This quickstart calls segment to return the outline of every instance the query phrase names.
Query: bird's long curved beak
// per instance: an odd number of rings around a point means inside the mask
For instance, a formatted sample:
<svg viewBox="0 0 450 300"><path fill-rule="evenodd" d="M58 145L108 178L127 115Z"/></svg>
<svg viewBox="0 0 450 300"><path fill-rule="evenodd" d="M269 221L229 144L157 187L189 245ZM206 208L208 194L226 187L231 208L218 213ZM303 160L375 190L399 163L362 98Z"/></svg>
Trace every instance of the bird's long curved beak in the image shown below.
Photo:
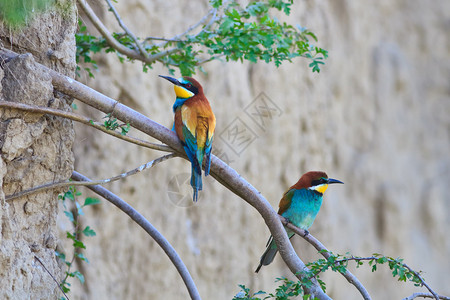
<svg viewBox="0 0 450 300"><path fill-rule="evenodd" d="M180 85L182 84L176 79L168 76L159 75L159 77L163 78L169 81L174 84L179 86Z"/></svg>
<svg viewBox="0 0 450 300"><path fill-rule="evenodd" d="M332 184L336 183L345 184L343 182L335 179L329 178L328 180L328 184Z"/></svg>

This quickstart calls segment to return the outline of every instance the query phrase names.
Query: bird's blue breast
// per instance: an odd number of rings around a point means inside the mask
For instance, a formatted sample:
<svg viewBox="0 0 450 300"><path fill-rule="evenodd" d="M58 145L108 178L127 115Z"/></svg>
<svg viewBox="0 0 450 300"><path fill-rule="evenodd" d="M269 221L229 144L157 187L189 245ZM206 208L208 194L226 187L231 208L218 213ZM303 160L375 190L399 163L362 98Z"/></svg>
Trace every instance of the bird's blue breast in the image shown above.
<svg viewBox="0 0 450 300"><path fill-rule="evenodd" d="M306 230L313 224L314 220L318 213L322 204L323 197L313 191L305 189L293 189L287 193L292 193L291 203L288 209L282 213L282 216L288 219L291 223L300 228Z"/></svg>
<svg viewBox="0 0 450 300"><path fill-rule="evenodd" d="M173 110L174 114L177 108L182 106L185 102L185 101L189 99L190 98L179 98L177 97L175 102L173 106Z"/></svg>

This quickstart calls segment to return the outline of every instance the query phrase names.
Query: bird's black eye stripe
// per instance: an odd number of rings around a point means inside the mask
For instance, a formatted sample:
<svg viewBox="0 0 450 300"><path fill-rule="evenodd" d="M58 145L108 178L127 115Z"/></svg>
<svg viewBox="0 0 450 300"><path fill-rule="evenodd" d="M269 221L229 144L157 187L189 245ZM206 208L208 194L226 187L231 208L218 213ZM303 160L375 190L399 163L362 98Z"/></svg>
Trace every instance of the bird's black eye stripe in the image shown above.
<svg viewBox="0 0 450 300"><path fill-rule="evenodd" d="M185 83L187 84L183 84L184 87L195 94L199 93L198 92L198 88L197 88L190 83Z"/></svg>
<svg viewBox="0 0 450 300"><path fill-rule="evenodd" d="M323 178L321 178L317 180L313 180L311 183L312 186L316 186L321 184L325 184L329 182L328 181L327 179L322 177Z"/></svg>

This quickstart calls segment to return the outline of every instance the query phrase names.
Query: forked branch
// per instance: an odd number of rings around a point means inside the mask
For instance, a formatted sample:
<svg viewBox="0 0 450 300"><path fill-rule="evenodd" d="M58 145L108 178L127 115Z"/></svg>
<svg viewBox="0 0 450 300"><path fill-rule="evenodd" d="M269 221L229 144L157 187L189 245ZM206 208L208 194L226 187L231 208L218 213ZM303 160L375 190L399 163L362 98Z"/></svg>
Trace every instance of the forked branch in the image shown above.
<svg viewBox="0 0 450 300"><path fill-rule="evenodd" d="M330 256L328 249L318 240L313 236L304 230L297 227L291 223L287 221L287 219L281 216L279 216L283 224L288 228L297 234L302 237L318 250L321 255L328 259ZM371 298L368 292L359 280L350 271L346 270L346 272L341 274L346 278L348 282L356 287L361 294L365 300L370 300Z"/></svg>
<svg viewBox="0 0 450 300"><path fill-rule="evenodd" d="M101 196L124 212L134 221L140 226L157 242L167 255L174 265L182 278L187 288L191 298L192 299L196 300L201 298L194 282L187 268L178 254L172 246L158 230L143 216L130 205L119 197L108 190L98 185L91 185L87 187L94 192ZM73 180L84 182L89 182L90 179L75 171L74 171L72 175Z"/></svg>
<svg viewBox="0 0 450 300"><path fill-rule="evenodd" d="M120 53L123 54L132 59L136 59L150 64L165 56L176 52L181 50L175 48L170 49L151 55L144 55L139 51L128 48L117 41L114 37L106 27L101 21L87 2L86 0L78 0L77 2L81 8L95 27L105 39L109 45ZM137 46L139 50L143 47Z"/></svg>

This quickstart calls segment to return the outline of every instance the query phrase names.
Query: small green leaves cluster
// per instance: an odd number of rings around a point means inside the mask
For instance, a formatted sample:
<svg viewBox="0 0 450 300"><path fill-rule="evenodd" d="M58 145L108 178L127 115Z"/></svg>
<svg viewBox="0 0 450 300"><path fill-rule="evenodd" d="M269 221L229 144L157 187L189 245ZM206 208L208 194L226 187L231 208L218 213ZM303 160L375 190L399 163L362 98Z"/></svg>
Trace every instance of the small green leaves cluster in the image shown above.
<svg viewBox="0 0 450 300"><path fill-rule="evenodd" d="M81 68L80 66L80 62L83 62L83 69L88 73L89 77L94 78L92 70L88 65L95 69L99 69L97 63L91 56L92 54L97 53L104 49L108 47L106 42L104 38L98 38L87 33L87 29L79 19L78 24L78 31L75 35L76 43L76 59L77 67L76 72L77 76L81 76L80 72Z"/></svg>
<svg viewBox="0 0 450 300"><path fill-rule="evenodd" d="M121 135L126 136L130 129L130 125L129 123L125 124L119 124L117 118L113 117L111 113L109 113L103 118L106 119L103 124L106 129L114 131L119 128L120 128L121 132Z"/></svg>
<svg viewBox="0 0 450 300"><path fill-rule="evenodd" d="M67 238L72 241L73 248L73 254L71 258L67 258L66 254L60 251L55 251L56 256L66 264L67 268L64 278L60 284L60 286L64 293L69 292L71 284L68 281L69 277L78 279L83 285L85 281L84 275L80 271L71 269L76 258L89 264L89 261L82 252L82 249L86 249L85 245L81 240L83 236L88 237L94 236L97 234L89 225L82 229L80 228L79 221L80 216L84 215L83 208L100 203L100 199L88 197L84 199L84 203L80 204L76 198L82 194L76 190L74 186L71 186L68 191L57 197L61 200L64 207L64 213L73 226L73 231L67 231L66 234ZM69 209L69 203L71 203L71 207L74 207L73 211ZM65 299L62 296L60 300Z"/></svg>
<svg viewBox="0 0 450 300"><path fill-rule="evenodd" d="M372 267L372 272L377 271L377 265L383 264L387 263L389 267L392 272L392 277L398 277L398 280L404 282L409 281L413 282L415 286L421 286L422 284L421 278L419 277L421 272L417 272L407 267L403 262L404 260L400 258L395 258L384 256L374 252L373 257L369 258L368 264Z"/></svg>
<svg viewBox="0 0 450 300"><path fill-rule="evenodd" d="M148 71L156 61L163 63L168 69L172 75L178 68L183 76L195 74L196 70L203 71L202 65L210 61L223 58L227 61L273 62L277 67L286 61L292 62L293 58L302 57L308 59L313 72L320 72L320 68L328 56L327 51L312 44L318 40L314 33L300 26L295 26L279 21L276 17L272 16L272 12L279 11L286 15L290 14L293 0L264 0L254 1L243 7L236 1L229 1L211 0L210 4L216 10L211 20L198 32L194 34L187 33L178 38L166 39L161 43L156 43L150 38L145 39L137 38L142 44L148 56L153 57L157 54L158 58L150 61L142 59L144 72ZM80 30L76 36L77 48L77 62L81 61L97 69L96 61L91 58L91 53L97 53L103 50L107 52L115 52L122 63L126 60L133 61L133 58L127 58L109 46L103 38L98 38L86 33L86 27L80 24ZM122 45L137 52L137 46L131 37L123 33L113 33L113 37ZM92 76L91 68L85 68L88 73Z"/></svg>
<svg viewBox="0 0 450 300"><path fill-rule="evenodd" d="M292 1L258 1L249 3L244 9L235 2L230 2L225 9L223 17L214 25L215 30L209 31L203 31L198 35L190 37L192 42L202 43L207 48L210 55L224 55L226 60L241 61L247 60L251 62L263 61L267 63L274 62L276 66L280 66L283 61L291 61L296 57L305 57L314 61L314 72L319 72L322 61L328 55L326 51L310 44L310 40L317 41L316 35L304 28L295 27L272 17L270 13L272 9L280 10L289 15Z"/></svg>
<svg viewBox="0 0 450 300"><path fill-rule="evenodd" d="M303 295L303 285L308 287L312 285L311 280L306 280L306 282L294 281L288 279L284 277L276 278L276 282L282 282L275 290L275 292L269 294L263 291L259 291L255 293L251 293L250 289L243 285L238 286L242 289L233 297L233 300L259 300L272 299L279 300L300 299L296 296L301 296L303 300L311 299L311 295Z"/></svg>
<svg viewBox="0 0 450 300"><path fill-rule="evenodd" d="M241 289L233 298L233 300L255 300L274 299L279 300L298 299L297 296L301 296L305 299L310 299L310 295L303 295L303 287L310 288L314 277L317 280L323 291L326 292L326 284L319 277L320 273L330 270L341 273L346 273L349 261L354 261L357 267L362 266L366 261L372 268L372 272L376 271L378 265L387 264L392 272L392 277L398 277L398 280L404 282L409 281L413 282L415 286L421 286L423 280L420 276L420 272L416 272L406 265L401 258L394 258L375 253L369 257L360 257L354 256L348 253L345 255L334 254L325 250L323 252L328 254L326 259L322 258L307 264L309 270L301 272L301 280L297 281L292 281L283 277L275 279L282 284L276 288L275 292L269 294L264 291L259 291L255 293L251 293L250 289L243 285L238 285Z"/></svg>
<svg viewBox="0 0 450 300"><path fill-rule="evenodd" d="M413 270L403 263L403 259L399 258L394 258L376 253L369 257L360 257L351 255L348 253L345 255L334 254L328 251L329 257L326 259L320 259L307 264L310 269L311 273L314 277L318 278L319 273L324 272L330 269L335 272L344 273L347 271L347 266L350 261L355 261L357 269L366 262L372 267L372 273L377 270L378 265L387 264L392 272L392 277L398 277L398 280L404 282L409 281L413 282L416 287L422 285L420 273ZM318 282L322 285L321 281Z"/></svg>

